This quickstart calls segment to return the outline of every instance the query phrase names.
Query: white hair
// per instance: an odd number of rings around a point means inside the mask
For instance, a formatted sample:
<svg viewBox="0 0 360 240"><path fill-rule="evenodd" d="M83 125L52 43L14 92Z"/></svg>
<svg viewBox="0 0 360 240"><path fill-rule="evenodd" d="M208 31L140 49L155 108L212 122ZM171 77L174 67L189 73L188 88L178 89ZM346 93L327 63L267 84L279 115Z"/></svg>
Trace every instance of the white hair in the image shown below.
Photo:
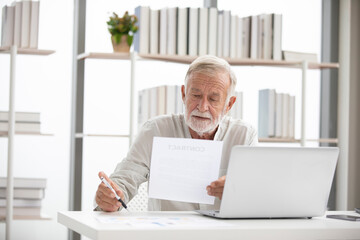
<svg viewBox="0 0 360 240"><path fill-rule="evenodd" d="M215 56L209 55L205 55L197 58L190 64L189 68L185 77L185 88L186 90L187 83L192 74L196 72L196 73L200 73L204 74L208 76L216 76L217 73L222 72L228 73L230 80L230 86L228 90L227 97L227 103L230 98L230 97L234 95L237 81L236 77L229 64L227 61L221 58Z"/></svg>

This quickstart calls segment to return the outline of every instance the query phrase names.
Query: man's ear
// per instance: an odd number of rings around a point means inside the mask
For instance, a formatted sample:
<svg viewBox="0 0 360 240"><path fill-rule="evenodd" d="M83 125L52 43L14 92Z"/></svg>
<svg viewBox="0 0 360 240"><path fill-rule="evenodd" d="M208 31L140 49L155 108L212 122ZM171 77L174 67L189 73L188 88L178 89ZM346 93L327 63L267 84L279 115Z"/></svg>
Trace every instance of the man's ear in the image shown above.
<svg viewBox="0 0 360 240"><path fill-rule="evenodd" d="M185 86L183 85L182 84L181 89L183 103L185 103Z"/></svg>
<svg viewBox="0 0 360 240"><path fill-rule="evenodd" d="M226 113L228 113L229 112L236 101L236 96L234 96L230 97L230 98L226 108Z"/></svg>

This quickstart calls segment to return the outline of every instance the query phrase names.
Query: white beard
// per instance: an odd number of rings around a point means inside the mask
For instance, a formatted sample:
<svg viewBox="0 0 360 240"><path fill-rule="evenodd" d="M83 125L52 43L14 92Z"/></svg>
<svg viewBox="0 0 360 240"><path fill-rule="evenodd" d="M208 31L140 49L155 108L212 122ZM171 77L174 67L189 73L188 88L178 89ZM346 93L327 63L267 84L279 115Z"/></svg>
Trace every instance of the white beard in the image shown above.
<svg viewBox="0 0 360 240"><path fill-rule="evenodd" d="M185 123L193 130L199 135L201 136L207 133L210 133L216 129L222 119L223 119L226 106L221 114L214 120L212 116L208 111L204 113L200 112L198 109L194 109L190 114L190 117L188 114L187 108L185 104ZM203 120L205 121L199 120L195 120L197 119L192 117L192 116L196 116L210 119L208 120Z"/></svg>

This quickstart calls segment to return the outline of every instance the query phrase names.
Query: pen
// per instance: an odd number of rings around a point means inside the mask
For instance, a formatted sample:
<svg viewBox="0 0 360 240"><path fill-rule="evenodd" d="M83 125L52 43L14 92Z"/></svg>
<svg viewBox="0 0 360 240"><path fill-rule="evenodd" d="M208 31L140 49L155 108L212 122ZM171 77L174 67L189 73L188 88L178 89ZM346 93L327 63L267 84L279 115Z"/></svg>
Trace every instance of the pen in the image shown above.
<svg viewBox="0 0 360 240"><path fill-rule="evenodd" d="M129 210L127 208L126 204L123 201L117 194L110 184L108 183L104 177L102 177L100 178L103 183L114 193L116 198L122 205L128 212Z"/></svg>

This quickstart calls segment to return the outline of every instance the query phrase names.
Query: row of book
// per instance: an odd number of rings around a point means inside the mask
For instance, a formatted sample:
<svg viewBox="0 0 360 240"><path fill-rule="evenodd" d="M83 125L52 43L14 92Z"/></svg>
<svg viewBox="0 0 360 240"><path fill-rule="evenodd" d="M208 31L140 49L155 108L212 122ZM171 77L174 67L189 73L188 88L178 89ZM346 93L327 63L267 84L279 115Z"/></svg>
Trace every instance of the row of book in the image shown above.
<svg viewBox="0 0 360 240"><path fill-rule="evenodd" d="M259 138L265 138L274 137L279 138L294 139L295 135L295 97L285 93L278 93L273 89L263 89L259 91L259 104L258 127L258 134Z"/></svg>
<svg viewBox="0 0 360 240"><path fill-rule="evenodd" d="M181 92L181 86L173 85L165 85L141 90L138 94L139 103L138 114L138 127L140 128L144 122L148 121L147 120L157 116L171 114L183 113L184 109L182 97ZM237 99L234 105L229 113L229 115L235 118L241 119L243 111L242 110L242 106L243 96L242 92L234 92Z"/></svg>
<svg viewBox="0 0 360 240"><path fill-rule="evenodd" d="M41 124L40 119L40 113L38 112L15 112L15 130L16 132L29 133L40 133ZM0 111L0 132L8 132L9 125L8 123L9 117L9 113L6 111Z"/></svg>
<svg viewBox="0 0 360 240"><path fill-rule="evenodd" d="M281 60L282 19L282 15L278 14L263 14L255 16L241 17L232 14L227 10L221 11L216 8L165 8L158 10L154 10L146 6L138 6L135 10L135 14L138 18L139 30L135 35L134 46L134 50L142 54L178 55L183 56L187 55L194 56L210 54L221 57L236 58L267 59Z"/></svg>
<svg viewBox="0 0 360 240"><path fill-rule="evenodd" d="M15 45L20 48L33 48L37 49L38 47L39 18L39 1L15 1L9 6L4 6L2 10L2 23L1 46L6 47L10 46Z"/></svg>
<svg viewBox="0 0 360 240"><path fill-rule="evenodd" d="M42 201L45 197L46 179L40 178L14 178L14 189L13 212L13 216L40 218L41 214ZM6 215L6 197L7 177L0 177L0 218L4 218Z"/></svg>

